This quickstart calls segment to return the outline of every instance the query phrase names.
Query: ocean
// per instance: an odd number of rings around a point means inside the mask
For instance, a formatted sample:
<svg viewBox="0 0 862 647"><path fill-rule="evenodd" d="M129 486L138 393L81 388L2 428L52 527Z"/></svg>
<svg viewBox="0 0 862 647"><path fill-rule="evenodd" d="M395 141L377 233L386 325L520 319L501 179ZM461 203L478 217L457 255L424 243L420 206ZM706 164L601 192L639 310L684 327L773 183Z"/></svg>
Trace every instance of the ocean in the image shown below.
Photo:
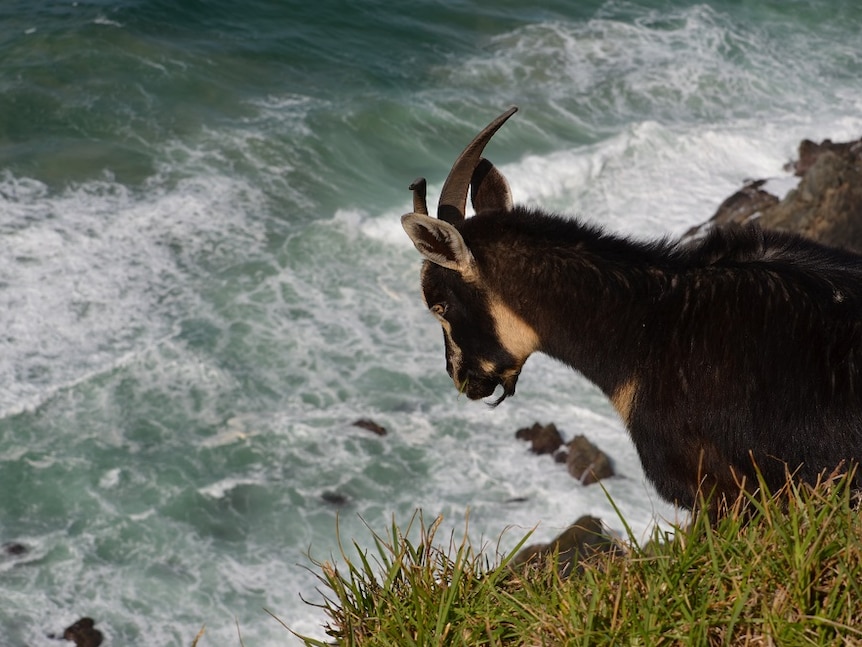
<svg viewBox="0 0 862 647"><path fill-rule="evenodd" d="M81 616L93 616L108 645L188 645L205 624L201 645L300 645L270 613L297 632L323 638L320 585L311 559L339 561L339 536L349 554L421 509L427 520L443 514L443 529L494 553L507 550L535 526L534 539L548 539L582 514L594 514L622 533L609 494L638 537L681 517L646 482L627 434L605 397L576 373L542 356L529 359L516 395L495 409L459 396L445 372L441 332L420 301L419 257L399 225L410 206L409 182L426 175L431 205L454 158L475 133L511 104L521 108L485 150L511 181L515 198L641 238L676 236L704 220L748 178L789 179L784 167L803 138L845 140L862 136L862 5L854 0L684 2L680 0L429 1L414 2L254 0L6 0L0 8L0 545L0 646L56 646L54 635ZM568 438L582 433L613 457L619 476L598 487L582 487L547 457L532 457L513 432L536 422L554 422ZM389 430L382 438L351 424L369 418Z"/></svg>

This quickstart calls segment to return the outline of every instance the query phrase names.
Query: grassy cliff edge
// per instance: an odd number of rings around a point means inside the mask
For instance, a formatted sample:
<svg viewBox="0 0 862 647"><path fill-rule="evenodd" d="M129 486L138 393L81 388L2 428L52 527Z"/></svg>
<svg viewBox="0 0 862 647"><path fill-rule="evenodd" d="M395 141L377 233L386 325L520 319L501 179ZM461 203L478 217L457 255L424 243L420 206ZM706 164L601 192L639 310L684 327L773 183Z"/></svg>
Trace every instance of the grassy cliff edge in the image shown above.
<svg viewBox="0 0 862 647"><path fill-rule="evenodd" d="M512 560L527 538L510 554L492 559L463 540L440 547L435 541L439 519L427 525L419 513L403 531L393 523L385 536L376 536L373 551L364 551L354 544L355 557L342 550L342 563L317 562L325 600L321 604L329 620L326 628L331 644L304 637L305 645L321 647L328 644L365 646L444 645L862 645L862 528L857 501L846 476L835 476L814 487L791 484L775 495L763 491L742 497L718 522L710 523L705 514L695 514L689 527L670 533L656 532L652 540L641 547L631 535L621 551L591 555L570 578L562 579L553 560L525 568L512 566Z"/></svg>

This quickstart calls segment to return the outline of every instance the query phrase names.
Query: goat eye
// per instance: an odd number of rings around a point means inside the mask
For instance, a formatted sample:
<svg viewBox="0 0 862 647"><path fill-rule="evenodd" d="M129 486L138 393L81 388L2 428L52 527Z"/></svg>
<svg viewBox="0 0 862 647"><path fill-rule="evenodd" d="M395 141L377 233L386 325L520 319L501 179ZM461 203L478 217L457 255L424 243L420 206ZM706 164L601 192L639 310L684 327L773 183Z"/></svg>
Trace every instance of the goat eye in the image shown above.
<svg viewBox="0 0 862 647"><path fill-rule="evenodd" d="M430 311L438 317L443 317L446 313L448 309L448 304L442 303L438 303L431 306Z"/></svg>

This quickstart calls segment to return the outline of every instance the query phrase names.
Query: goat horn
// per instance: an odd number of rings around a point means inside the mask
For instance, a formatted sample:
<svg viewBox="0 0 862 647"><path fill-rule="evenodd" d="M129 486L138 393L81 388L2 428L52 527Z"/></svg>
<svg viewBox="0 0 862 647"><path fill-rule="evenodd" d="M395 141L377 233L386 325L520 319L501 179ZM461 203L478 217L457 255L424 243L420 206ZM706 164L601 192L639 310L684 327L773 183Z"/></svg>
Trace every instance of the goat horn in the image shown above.
<svg viewBox="0 0 862 647"><path fill-rule="evenodd" d="M437 214L438 218L452 224L463 221L465 217L467 194L473 173L481 158L483 150L493 135L519 108L513 106L499 116L483 129L461 153L454 164L442 188Z"/></svg>
<svg viewBox="0 0 862 647"><path fill-rule="evenodd" d="M425 177L419 177L410 184L409 188L413 193L413 212L424 215L428 215L426 200L426 192L427 186Z"/></svg>

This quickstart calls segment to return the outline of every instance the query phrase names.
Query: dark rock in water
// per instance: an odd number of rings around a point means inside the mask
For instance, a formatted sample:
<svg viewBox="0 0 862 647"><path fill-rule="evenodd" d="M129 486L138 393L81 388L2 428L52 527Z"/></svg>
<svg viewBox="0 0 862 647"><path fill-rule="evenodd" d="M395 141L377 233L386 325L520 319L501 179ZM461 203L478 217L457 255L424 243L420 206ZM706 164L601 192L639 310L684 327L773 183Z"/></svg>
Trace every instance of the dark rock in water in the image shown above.
<svg viewBox="0 0 862 647"><path fill-rule="evenodd" d="M592 484L615 475L609 457L601 450L593 444L583 435L578 435L568 445L568 455L566 461L566 465L570 474L584 485Z"/></svg>
<svg viewBox="0 0 862 647"><path fill-rule="evenodd" d="M558 450L563 443L562 437L553 423L544 426L537 422L532 427L520 429L516 431L516 438L531 442L531 452L538 454L552 454Z"/></svg>
<svg viewBox="0 0 862 647"><path fill-rule="evenodd" d="M346 505L349 501L348 497L342 494L335 492L330 491L326 491L320 496L325 502L335 506L342 506Z"/></svg>
<svg viewBox="0 0 862 647"><path fill-rule="evenodd" d="M65 629L63 634L63 638L68 641L73 641L77 647L98 647L103 642L103 634L97 629L95 629L93 618L85 617L80 619Z"/></svg>
<svg viewBox="0 0 862 647"><path fill-rule="evenodd" d="M537 422L531 427L519 429L515 434L517 438L531 442L531 452L538 454L553 454L554 462L566 464L568 471L585 486L614 475L612 465L608 456L589 441L582 435L576 437L564 446L562 437L554 423L543 425Z"/></svg>
<svg viewBox="0 0 862 647"><path fill-rule="evenodd" d="M355 426L370 431L380 437L386 436L388 432L385 428L371 420L362 418L364 419L359 419L352 423Z"/></svg>
<svg viewBox="0 0 862 647"><path fill-rule="evenodd" d="M2 551L6 554L12 556L20 556L26 554L29 550L26 545L16 542L7 542L2 545Z"/></svg>
<svg viewBox="0 0 862 647"><path fill-rule="evenodd" d="M801 178L796 188L792 190L781 200L762 191L763 181L751 182L725 201L709 221L689 231L687 236L693 235L707 227L744 222L759 213L759 223L766 228L795 232L826 245L843 248L862 254L862 139L851 142L837 143L825 140L819 144L804 139L799 148L799 159L786 167Z"/></svg>
<svg viewBox="0 0 862 647"><path fill-rule="evenodd" d="M601 519L587 515L581 517L548 544L533 544L521 550L512 561L512 567L541 567L548 558L557 558L556 567L562 577L568 577L574 569L582 570L581 561L591 555L602 552L610 552L618 549L617 543L605 532Z"/></svg>

